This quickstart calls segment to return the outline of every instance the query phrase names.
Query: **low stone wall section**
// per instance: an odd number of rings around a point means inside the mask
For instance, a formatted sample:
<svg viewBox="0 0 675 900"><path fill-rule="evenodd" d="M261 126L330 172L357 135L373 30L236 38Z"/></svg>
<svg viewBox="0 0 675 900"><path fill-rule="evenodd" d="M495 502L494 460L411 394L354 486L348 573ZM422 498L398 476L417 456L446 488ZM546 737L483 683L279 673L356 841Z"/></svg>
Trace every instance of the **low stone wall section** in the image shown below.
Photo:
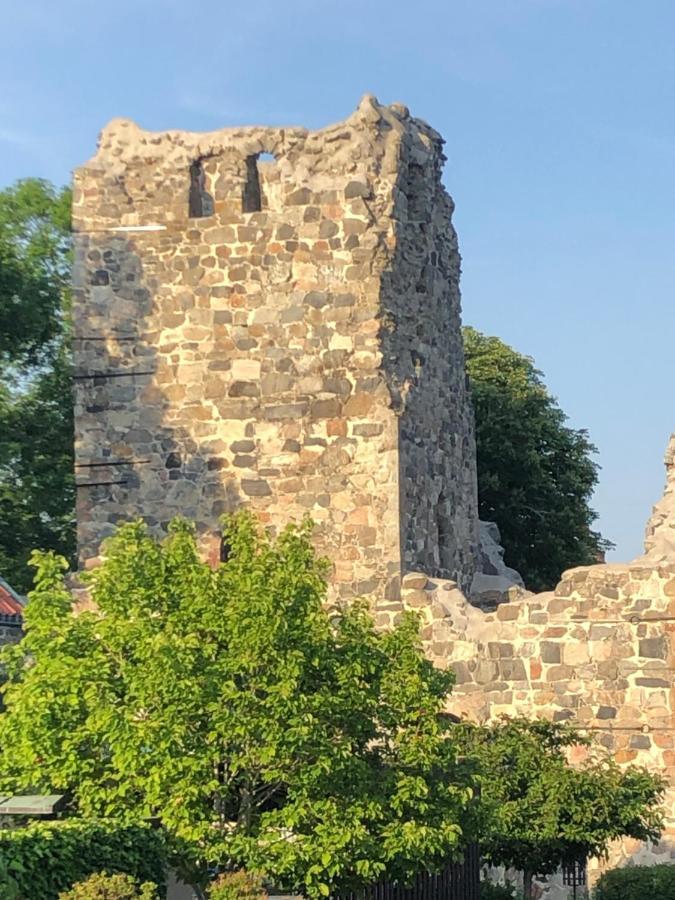
<svg viewBox="0 0 675 900"><path fill-rule="evenodd" d="M456 683L447 711L476 722L486 722L502 715L540 717L573 723L593 734L620 764L637 763L663 775L670 784L666 797L666 832L657 849L629 841L615 847L608 863L669 859L675 845L675 690L673 674L675 659L675 561L649 565L639 561L627 565L608 564L567 570L553 593L521 595L498 606L494 612L485 612L469 603L454 581L429 580L424 574L412 573L403 577L402 604L422 615L424 647L436 666L455 671ZM572 761L581 761L587 751L581 747ZM396 613L385 623L385 613L380 614L379 625L390 624Z"/></svg>

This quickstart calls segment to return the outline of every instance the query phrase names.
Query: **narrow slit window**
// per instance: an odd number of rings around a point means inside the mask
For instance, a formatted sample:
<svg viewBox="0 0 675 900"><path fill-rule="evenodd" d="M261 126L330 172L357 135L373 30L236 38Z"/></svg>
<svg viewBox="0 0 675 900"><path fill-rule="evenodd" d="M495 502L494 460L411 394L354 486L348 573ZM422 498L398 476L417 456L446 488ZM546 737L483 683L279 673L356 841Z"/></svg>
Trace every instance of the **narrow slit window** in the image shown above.
<svg viewBox="0 0 675 900"><path fill-rule="evenodd" d="M200 159L192 163L190 167L189 212L189 218L198 218L213 215L214 209L213 199L206 189L206 178L204 170L203 161Z"/></svg>
<svg viewBox="0 0 675 900"><path fill-rule="evenodd" d="M435 514L436 518L438 549L438 557L441 568L445 570L450 562L452 541L452 530L449 505L444 494L441 494L437 503Z"/></svg>
<svg viewBox="0 0 675 900"><path fill-rule="evenodd" d="M244 189L242 206L243 212L254 212L262 210L262 198L258 165L258 155L251 155L246 158L246 181Z"/></svg>

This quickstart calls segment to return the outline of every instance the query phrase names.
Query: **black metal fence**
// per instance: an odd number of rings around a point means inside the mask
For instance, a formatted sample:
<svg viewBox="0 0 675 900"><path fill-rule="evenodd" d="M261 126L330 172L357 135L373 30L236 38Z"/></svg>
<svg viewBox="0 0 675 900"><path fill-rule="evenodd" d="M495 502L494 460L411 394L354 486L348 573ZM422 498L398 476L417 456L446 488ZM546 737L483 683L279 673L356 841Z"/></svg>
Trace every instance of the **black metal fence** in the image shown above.
<svg viewBox="0 0 675 900"><path fill-rule="evenodd" d="M437 874L422 873L418 875L413 883L407 886L394 882L384 880L368 886L361 891L334 896L331 900L479 900L480 886L480 858L477 845L472 845L465 853L465 857L462 863L451 864Z"/></svg>
<svg viewBox="0 0 675 900"><path fill-rule="evenodd" d="M587 875L586 860L582 860L565 864L562 868L563 885L572 887L572 899L586 895Z"/></svg>

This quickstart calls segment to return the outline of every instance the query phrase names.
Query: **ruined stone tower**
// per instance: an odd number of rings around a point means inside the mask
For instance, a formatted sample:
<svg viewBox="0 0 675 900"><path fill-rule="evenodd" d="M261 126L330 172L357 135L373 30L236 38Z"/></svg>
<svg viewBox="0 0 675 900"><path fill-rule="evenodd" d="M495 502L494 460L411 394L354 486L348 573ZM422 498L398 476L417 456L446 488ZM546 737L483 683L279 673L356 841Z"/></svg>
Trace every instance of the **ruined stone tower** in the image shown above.
<svg viewBox="0 0 675 900"><path fill-rule="evenodd" d="M96 155L75 176L74 223L76 234L75 296L76 448L79 547L82 563L97 555L100 543L120 521L141 516L160 532L175 514L196 520L205 551L219 554L219 517L244 503L275 527L309 513L317 524L317 544L334 563L334 583L340 596L371 595L397 599L401 571L416 569L469 586L475 568L477 533L475 452L460 330L459 257L451 216L454 205L441 184L442 139L402 106L383 107L368 95L347 121L314 133L301 128L236 128L204 134L179 132L149 133L126 120L115 120L103 131Z"/></svg>
<svg viewBox="0 0 675 900"><path fill-rule="evenodd" d="M76 173L74 222L77 235L75 277L76 449L79 545L82 563L92 559L119 521L141 516L160 533L175 514L196 520L205 553L220 555L219 517L244 502L273 527L309 513L317 524L317 545L334 563L333 583L339 596L370 595L382 601L377 624L386 624L402 606L422 613L425 651L438 668L453 667L457 680L447 711L479 722L515 714L569 721L595 736L620 764L638 762L666 776L666 832L655 848L626 841L612 849L612 862L675 858L675 436L667 453L668 486L649 523L645 554L627 565L598 565L566 571L552 593L506 592L519 576L504 566L492 527L483 523L479 551L474 437L465 381L459 314L459 255L451 218L452 202L441 185L442 145L439 135L400 106L383 107L367 96L349 120L316 133L301 129L241 128L205 134L143 132L130 122L116 120L104 131L95 157ZM547 898L567 897L566 890L552 888Z"/></svg>

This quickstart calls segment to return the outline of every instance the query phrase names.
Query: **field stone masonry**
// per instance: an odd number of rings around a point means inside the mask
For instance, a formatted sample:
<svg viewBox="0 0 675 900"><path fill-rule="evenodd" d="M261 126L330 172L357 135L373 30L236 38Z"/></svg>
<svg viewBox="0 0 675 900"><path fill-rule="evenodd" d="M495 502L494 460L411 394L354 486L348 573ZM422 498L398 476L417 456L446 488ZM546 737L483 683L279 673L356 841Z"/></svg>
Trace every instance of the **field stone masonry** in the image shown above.
<svg viewBox="0 0 675 900"><path fill-rule="evenodd" d="M380 628L393 624L405 607L421 613L425 651L438 667L453 667L457 681L448 712L480 722L506 715L531 715L578 723L621 763L642 763L668 778L666 833L656 848L623 841L609 858L618 864L675 857L675 437L667 449L667 489L648 524L645 554L631 563L585 567L564 572L555 591L532 596L504 562L495 525L478 522L475 439L460 327L460 256L452 221L453 204L441 181L443 158L441 136L401 105L382 106L369 94L345 122L314 132L301 128L233 128L207 133L144 131L128 120L114 120L104 130L95 156L75 173L74 357L78 544L81 566L96 565L104 541L122 521L141 517L160 535L176 514L195 521L202 551L214 563L222 556L221 517L245 504L273 530L309 514L315 522L316 548L332 561L331 592L334 598L370 597ZM553 881L546 889L550 898L567 896Z"/></svg>
<svg viewBox="0 0 675 900"><path fill-rule="evenodd" d="M144 131L128 120L114 120L103 130L96 155L75 173L74 212L76 251L74 279L77 511L79 554L83 566L96 560L101 543L121 521L141 517L160 534L176 514L195 520L205 553L219 557L221 517L244 503L276 529L309 513L316 523L317 547L333 562L332 586L338 597L371 596L396 603L402 572L412 568L455 580L468 592L479 560L475 446L460 327L460 257L451 217L454 204L441 183L442 139L401 105L383 106L367 95L346 121L313 133L302 128L232 128L206 134Z"/></svg>

